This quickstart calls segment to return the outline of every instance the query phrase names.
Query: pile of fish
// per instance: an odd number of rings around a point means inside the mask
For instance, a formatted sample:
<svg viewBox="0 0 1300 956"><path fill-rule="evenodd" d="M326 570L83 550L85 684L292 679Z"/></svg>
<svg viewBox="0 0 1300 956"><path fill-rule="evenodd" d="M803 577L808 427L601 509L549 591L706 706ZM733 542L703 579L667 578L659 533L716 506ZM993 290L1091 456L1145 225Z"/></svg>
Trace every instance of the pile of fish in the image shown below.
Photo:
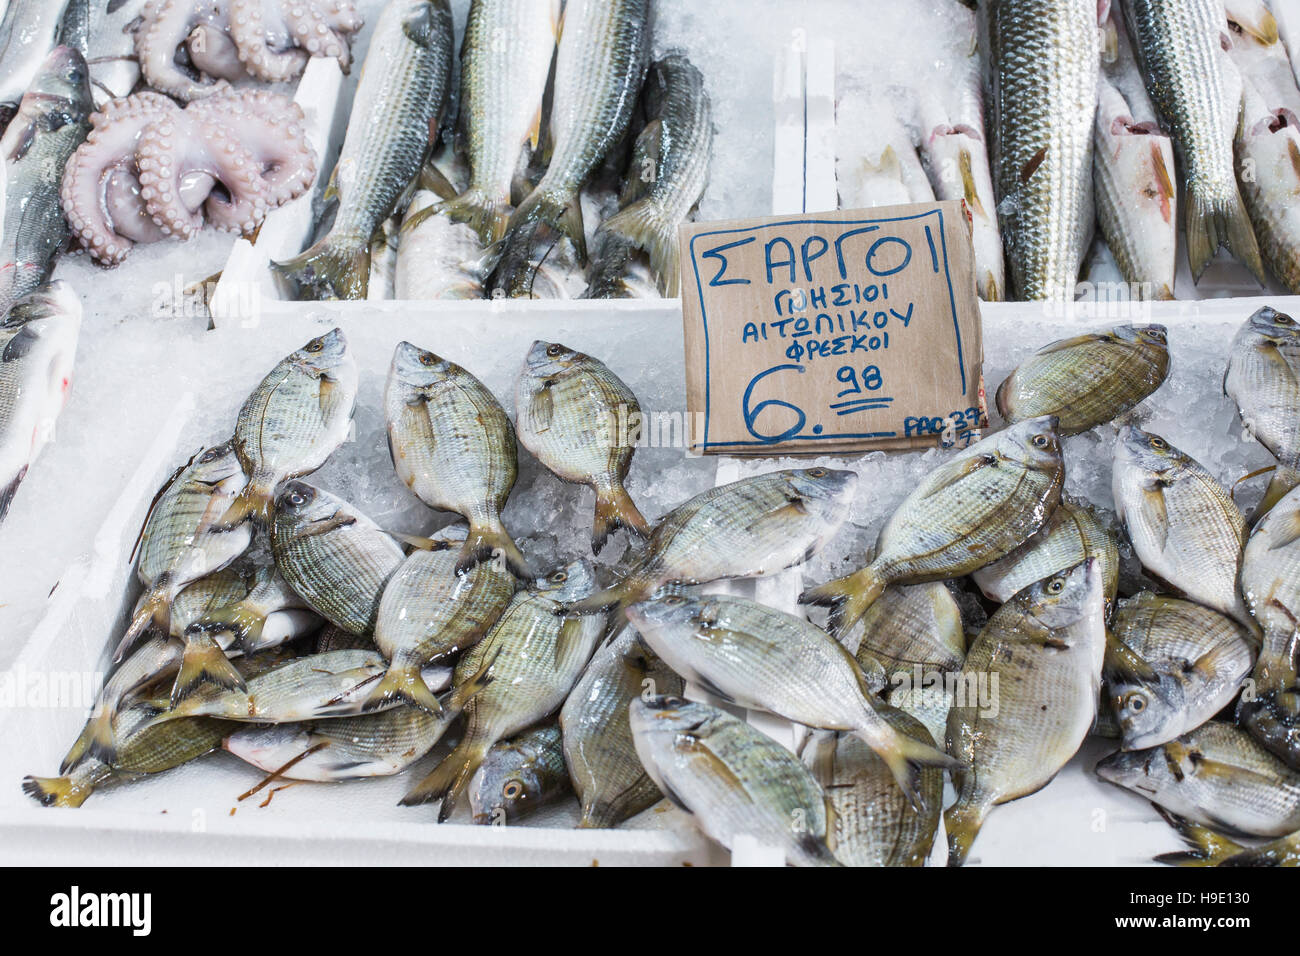
<svg viewBox="0 0 1300 956"><path fill-rule="evenodd" d="M1133 298L1173 299L1180 241L1193 279L1198 281L1220 248L1226 248L1262 286L1268 270L1288 290L1300 293L1300 225L1295 198L1300 192L1300 89L1297 85L1298 37L1279 30L1278 19L1264 0L990 0L950 13L969 37L969 54L958 69L955 97L917 89L913 108L881 125L866 155L840 157L840 200L845 207L963 198L971 215L979 292L984 299L1073 299L1083 276L1100 276L1111 259Z"/></svg>
<svg viewBox="0 0 1300 956"><path fill-rule="evenodd" d="M670 50L652 64L651 0L568 0L561 15L559 0L473 0L461 47L458 102L453 95L454 26L447 0L391 0L376 24L341 153L325 198L330 202L318 240L302 254L273 268L303 298L461 299L491 297L592 298L676 295L679 283L676 227L689 217L706 187L713 135L711 108L700 72L681 53ZM445 125L457 128L440 143L438 130Z"/></svg>

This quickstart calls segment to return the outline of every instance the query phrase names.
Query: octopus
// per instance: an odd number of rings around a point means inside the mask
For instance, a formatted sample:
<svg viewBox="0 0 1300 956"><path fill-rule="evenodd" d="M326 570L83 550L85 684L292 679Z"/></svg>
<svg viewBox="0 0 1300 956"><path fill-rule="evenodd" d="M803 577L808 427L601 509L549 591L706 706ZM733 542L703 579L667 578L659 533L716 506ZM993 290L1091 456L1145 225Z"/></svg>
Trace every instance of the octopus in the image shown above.
<svg viewBox="0 0 1300 956"><path fill-rule="evenodd" d="M268 83L285 82L301 74L309 58L319 56L337 59L344 72L350 68L350 39L364 24L352 0L149 0L134 27L135 48L144 79L150 87L186 103L212 95L222 89L222 81L232 82L250 76Z"/></svg>
<svg viewBox="0 0 1300 956"><path fill-rule="evenodd" d="M302 109L285 96L260 89L226 90L183 107L151 90L113 101L91 116L91 132L66 165L61 192L62 206L74 235L96 261L105 266L120 265L135 244L192 237L206 224L247 235L256 230L270 211L309 191L317 176L316 155L307 140Z"/></svg>

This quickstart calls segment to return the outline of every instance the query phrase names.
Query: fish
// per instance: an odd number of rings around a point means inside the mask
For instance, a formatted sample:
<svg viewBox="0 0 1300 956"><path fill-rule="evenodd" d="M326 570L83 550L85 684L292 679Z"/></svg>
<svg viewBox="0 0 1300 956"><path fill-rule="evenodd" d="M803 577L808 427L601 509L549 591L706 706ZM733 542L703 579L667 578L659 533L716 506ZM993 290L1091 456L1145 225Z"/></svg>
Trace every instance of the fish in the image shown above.
<svg viewBox="0 0 1300 956"><path fill-rule="evenodd" d="M292 588L278 571L272 561L256 567L249 578L243 580L237 593L225 595L221 598L209 598L202 610L186 623L179 636L201 633L218 637L249 655L270 649L318 629L323 621ZM203 583L182 591L181 598ZM176 605L174 601L172 617L176 617ZM173 621L173 635L177 631Z"/></svg>
<svg viewBox="0 0 1300 956"><path fill-rule="evenodd" d="M89 134L92 103L86 62L79 53L66 47L57 47L45 58L0 141L0 157L5 165L3 228L0 232L0 317L9 311L19 300L49 283L55 259L71 233L61 207L60 191L63 171L68 160ZM15 8L29 9L40 4L15 4ZM10 77L0 65L0 79Z"/></svg>
<svg viewBox="0 0 1300 956"><path fill-rule="evenodd" d="M473 822L480 825L512 825L544 806L550 804L572 792L561 743L562 736L558 725L548 724L496 744L488 753L471 781L469 795Z"/></svg>
<svg viewBox="0 0 1300 956"><path fill-rule="evenodd" d="M163 635L170 634L171 605L179 593L190 584L231 564L247 550L253 538L249 525L223 526L220 519L244 492L247 481L232 441L205 449L161 489L141 531L137 575L146 592L115 651L114 662L118 662L150 627ZM205 659L213 679L226 686L239 686L238 675L219 652Z"/></svg>
<svg viewBox="0 0 1300 956"><path fill-rule="evenodd" d="M1143 749L1117 752L1103 759L1095 768L1099 778L1129 790L1188 820L1234 835L1280 837L1300 830L1300 772L1291 769L1259 745L1247 732L1231 723L1212 720L1174 739Z"/></svg>
<svg viewBox="0 0 1300 956"><path fill-rule="evenodd" d="M1115 42L1112 58L1103 54L1094 127L1093 182L1099 228L1113 254L1124 280L1139 299L1173 299L1176 270L1178 192L1176 182L1176 165L1172 140L1161 129L1156 112L1147 93L1126 29L1122 26L1118 11L1113 9L1104 25Z"/></svg>
<svg viewBox="0 0 1300 956"><path fill-rule="evenodd" d="M641 420L641 407L633 391L602 361L558 343L536 341L530 348L516 387L516 426L519 442L555 475L565 481L590 486L596 497L592 550L598 554L614 531L620 527L636 538L647 539L652 529L626 490L624 483L637 445L627 423Z"/></svg>
<svg viewBox="0 0 1300 956"><path fill-rule="evenodd" d="M913 805L897 787L887 765L862 741L849 734L815 731L804 748L802 758L826 794L833 812L827 840L836 858L844 865L859 867L922 867L929 856L942 814L944 775L940 768L928 767L921 771L917 788L919 806ZM931 746L935 742L921 722L901 711L886 707L879 713L901 734Z"/></svg>
<svg viewBox="0 0 1300 956"><path fill-rule="evenodd" d="M114 99L124 98L132 92L140 77L140 68L135 53L135 40L132 26L151 0L89 0L90 13L87 56L91 69L91 82L96 108L101 108Z"/></svg>
<svg viewBox="0 0 1300 956"><path fill-rule="evenodd" d="M680 695L684 689L683 679L640 642L635 631L628 629L609 644L599 648L560 710L559 725L563 733L562 748L571 783L581 805L579 828L612 828L659 802L664 796L640 763L632 737L628 708L632 701L645 695Z"/></svg>
<svg viewBox="0 0 1300 956"><path fill-rule="evenodd" d="M693 822L708 838L734 851L738 837L750 837L762 846L781 850L787 864L799 866L840 866L828 844L828 800L813 776L792 754L758 730L720 709L677 697L656 695L630 703L630 723L636 750L649 775L671 802L689 814Z"/></svg>
<svg viewBox="0 0 1300 956"><path fill-rule="evenodd" d="M282 359L241 405L233 445L249 481L243 493L222 519L223 525L232 525L250 518L269 528L277 488L288 479L305 477L321 467L349 436L357 396L358 376L356 363L342 329L335 328Z"/></svg>
<svg viewBox="0 0 1300 956"><path fill-rule="evenodd" d="M366 710L400 700L438 715L441 707L420 678L420 670L429 663L441 661L468 650L485 636L509 603L517 586L512 574L495 562L483 562L462 573L456 572L458 542L452 534L432 542L429 550L417 549L408 556L390 578L381 597L374 632L374 642L389 662L388 671L366 700Z"/></svg>
<svg viewBox="0 0 1300 956"><path fill-rule="evenodd" d="M1056 415L1061 436L1074 435L1111 421L1138 405L1157 390L1168 377L1170 361L1167 330L1163 325L1121 326L1062 339L1041 348L1019 366L1001 383L996 394L997 411L1010 423L1045 415Z"/></svg>
<svg viewBox="0 0 1300 956"><path fill-rule="evenodd" d="M973 444L938 467L904 500L881 531L874 559L865 567L849 575L802 592L799 603L831 606L830 628L833 634L846 633L890 584L916 584L964 576L1011 553L1042 528L1059 503L1064 476L1057 421L1053 415L1024 420Z"/></svg>
<svg viewBox="0 0 1300 956"><path fill-rule="evenodd" d="M1252 676L1254 687L1238 704L1237 721L1268 749L1294 769L1300 770L1300 680L1297 675L1300 664L1300 628L1296 627L1300 605L1300 490L1291 490L1267 513L1251 533L1244 548L1239 582L1245 602L1262 629L1262 643Z"/></svg>
<svg viewBox="0 0 1300 956"><path fill-rule="evenodd" d="M270 536L278 572L312 609L334 625L354 634L373 635L384 587L406 558L398 542L377 526L374 521L338 497L297 480L286 483L275 503L275 520Z"/></svg>
<svg viewBox="0 0 1300 956"><path fill-rule="evenodd" d="M1092 193L1093 129L1099 71L1098 9L1094 0L1001 0L988 10L986 25L992 83L991 126L995 133L994 172L999 197L998 216L1014 289L1021 300L1071 300L1095 223Z"/></svg>
<svg viewBox="0 0 1300 956"><path fill-rule="evenodd" d="M1241 195L1256 235L1262 260L1292 294L1300 293L1300 219L1296 199L1300 192L1300 118L1294 110L1270 102L1253 83L1247 82L1244 87L1242 117L1235 136L1235 153L1239 167L1251 173L1239 177Z"/></svg>
<svg viewBox="0 0 1300 956"><path fill-rule="evenodd" d="M634 558L623 577L613 585L565 608L566 613L582 615L614 610L610 617L611 636L624 627L626 608L653 595L659 588L671 584L702 584L726 578L759 577L799 565L819 551L845 521L858 481L856 472L819 467L770 472L711 488L676 507L657 524L643 552Z"/></svg>
<svg viewBox="0 0 1300 956"><path fill-rule="evenodd" d="M441 299L472 300L485 298L484 274L479 263L481 252L477 236L467 224L453 222L446 213L440 198L433 192L422 190L415 193L400 227L393 296L401 300L430 300Z"/></svg>
<svg viewBox="0 0 1300 956"><path fill-rule="evenodd" d="M1238 592L1236 584L1246 529L1243 516L1227 490L1199 463L1161 437L1126 424L1119 432L1114 450L1113 492L1117 513L1143 567L1169 585L1203 605L1227 615L1253 630L1254 624Z"/></svg>
<svg viewBox="0 0 1300 956"><path fill-rule="evenodd" d="M1300 326L1293 317L1265 305L1251 315L1235 335L1229 348L1229 359L1222 390L1237 404L1243 428L1249 436L1264 446L1278 460L1278 467L1255 515L1262 516L1292 488L1300 484Z"/></svg>
<svg viewBox="0 0 1300 956"><path fill-rule="evenodd" d="M586 561L575 561L534 582L532 588L518 592L486 637L459 660L453 683L459 686L466 674L475 673L489 662L489 684L466 704L466 731L454 750L403 798L402 805L417 805L441 798L439 821L445 821L455 808L487 754L497 742L516 735L559 709L580 677L598 641L604 622L599 618L565 618L558 613L563 603L588 594L595 586L594 568Z"/></svg>
<svg viewBox="0 0 1300 956"><path fill-rule="evenodd" d="M46 59L55 46L69 0L45 0L45 2L10 2L5 9L3 18L0 22L0 129L9 121L29 87L39 74Z"/></svg>
<svg viewBox="0 0 1300 956"><path fill-rule="evenodd" d="M1144 591L1119 602L1111 624L1116 638L1154 668L1154 680L1108 679L1106 688L1110 704L1120 724L1123 750L1140 750L1166 743L1201 725L1232 702L1250 673L1256 657L1254 637L1238 623L1217 612L1193 603Z"/></svg>
<svg viewBox="0 0 1300 956"><path fill-rule="evenodd" d="M890 585L867 610L854 633L861 635L855 657L864 671L877 662L892 680L900 674L909 674L917 664L925 671L949 672L959 669L965 656L966 646L960 610L949 589L941 581L909 586Z"/></svg>
<svg viewBox="0 0 1300 956"><path fill-rule="evenodd" d="M1219 39L1226 29L1222 0L1127 0L1123 8L1149 93L1174 144L1184 187L1183 209L1186 250L1193 277L1198 280L1220 246L1224 246L1264 284L1264 273L1257 239L1237 185L1233 153L1233 137L1240 111L1239 90L1232 90L1234 78Z"/></svg>
<svg viewBox="0 0 1300 956"><path fill-rule="evenodd" d="M1156 862L1174 866L1196 867L1215 866L1231 867L1300 866L1300 831L1259 845L1248 846L1230 839L1209 829L1163 812L1165 818L1177 831L1189 848L1183 851L1161 854L1154 858Z"/></svg>
<svg viewBox="0 0 1300 956"><path fill-rule="evenodd" d="M913 776L923 766L955 767L948 755L899 732L879 714L879 706L856 659L832 637L807 621L746 599L714 595L693 599L676 593L629 607L628 618L649 648L685 679L728 702L752 709L762 709L808 727L854 733L884 761L903 792L917 807L922 802Z"/></svg>
<svg viewBox="0 0 1300 956"><path fill-rule="evenodd" d="M514 427L495 396L466 369L407 342L399 343L393 357L384 397L389 449L397 475L428 507L457 512L468 522L469 529L455 568L461 573L488 559L501 560L518 578L531 578L528 563L502 523L501 514L517 477L517 451Z"/></svg>
<svg viewBox="0 0 1300 956"><path fill-rule="evenodd" d="M355 635L332 624L327 624L316 638L315 651L319 653L332 650L351 649L364 649L377 650L372 637L365 635Z"/></svg>
<svg viewBox="0 0 1300 956"><path fill-rule="evenodd" d="M560 0L474 0L470 7L462 46L460 122L472 172L468 189L446 205L445 210L452 222L469 224L485 246L502 238L511 214L511 189L523 144L537 150L541 133L543 100L556 47L560 18Z"/></svg>
<svg viewBox="0 0 1300 956"><path fill-rule="evenodd" d="M57 420L63 408L72 376L82 316L82 304L70 286L58 281L21 299L0 323L0 524L6 516L31 465L54 435Z"/></svg>
<svg viewBox="0 0 1300 956"><path fill-rule="evenodd" d="M651 272L663 297L676 297L680 291L680 269L677 230L700 200L707 184L712 150L713 122L710 100L700 71L682 54L674 52L655 62L649 71L657 90L655 114L648 127L659 126L649 134L657 137L658 149L649 168L628 170L630 176L650 179L644 195L601 223L598 232L620 236L649 255Z"/></svg>
<svg viewBox="0 0 1300 956"><path fill-rule="evenodd" d="M908 132L893 114L892 106L873 101L861 107L871 122L872 137L863 150L841 150L837 160L836 174L838 194L841 208L873 208L935 201L935 191ZM854 118L855 99L850 95L839 106L837 111L841 116Z"/></svg>
<svg viewBox="0 0 1300 956"><path fill-rule="evenodd" d="M1106 627L1102 580L1097 561L1092 558L1026 588L1000 607L992 616L968 652L959 678L967 688L987 688L988 701L961 700L948 714L947 752L963 764L951 774L958 800L944 812L949 848L949 865L963 864L992 807L1033 793L1045 786L1076 752L1092 726L1097 713L1106 643Z"/></svg>
<svg viewBox="0 0 1300 956"><path fill-rule="evenodd" d="M451 90L454 28L448 0L396 0L385 5L376 23L355 96L344 142L326 197L338 198L338 209L329 232L303 254L271 266L278 275L296 284L300 293L313 298L362 299L367 298L371 237L385 220L403 209L411 186L418 178L446 108Z"/></svg>
<svg viewBox="0 0 1300 956"><path fill-rule="evenodd" d="M1009 600L1024 587L1091 557L1098 561L1108 612L1117 595L1120 561L1116 536L1090 506L1064 498L1042 529L1011 554L974 572L971 577L986 597L1000 604Z"/></svg>
<svg viewBox="0 0 1300 956"><path fill-rule="evenodd" d="M574 245L580 263L588 260L579 193L612 149L620 143L630 124L648 64L650 41L650 5L648 0L571 0L566 4L555 62L550 121L553 148L544 176L512 212L497 252L498 263L488 281L489 293L513 297L530 293L538 248L550 245L562 236Z"/></svg>

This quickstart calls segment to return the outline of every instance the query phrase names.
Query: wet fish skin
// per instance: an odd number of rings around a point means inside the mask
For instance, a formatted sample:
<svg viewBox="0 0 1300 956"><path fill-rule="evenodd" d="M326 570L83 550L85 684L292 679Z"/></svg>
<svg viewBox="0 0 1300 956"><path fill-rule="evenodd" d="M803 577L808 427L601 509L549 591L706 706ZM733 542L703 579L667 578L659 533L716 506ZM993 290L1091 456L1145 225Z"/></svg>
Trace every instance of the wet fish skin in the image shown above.
<svg viewBox="0 0 1300 956"><path fill-rule="evenodd" d="M1300 866L1300 831L1269 842L1248 847L1207 828L1162 811L1162 815L1180 835L1190 849L1158 855L1154 861L1172 866L1195 867L1219 866L1228 867L1264 867L1269 866L1292 867Z"/></svg>
<svg viewBox="0 0 1300 956"><path fill-rule="evenodd" d="M640 421L641 407L633 391L600 360L558 343L536 341L530 349L516 387L516 424L520 443L561 480L591 486L596 496L592 549L598 554L612 532L621 527L637 538L648 538L652 529L627 492L624 484L636 447L627 423Z"/></svg>
<svg viewBox="0 0 1300 956"><path fill-rule="evenodd" d="M1291 293L1300 293L1300 216L1297 212L1295 198L1300 191L1300 131L1296 125L1296 114L1288 109L1270 108L1270 104L1253 85L1247 83L1243 99L1243 115L1235 138L1235 152L1240 168L1251 168L1254 172L1240 181L1241 194L1255 231L1262 260Z"/></svg>
<svg viewBox="0 0 1300 956"><path fill-rule="evenodd" d="M992 700L961 703L949 712L947 750L964 765L952 773L958 801L945 812L950 865L962 865L992 807L1032 793L1045 786L1073 756L1091 728L1097 711L1106 641L1105 613L1101 574L1095 559L1091 559L1024 589L996 611L970 649L961 672L966 687L978 687L983 679Z"/></svg>
<svg viewBox="0 0 1300 956"><path fill-rule="evenodd" d="M910 671L918 663L926 671L950 671L959 669L965 656L966 644L960 611L949 589L941 581L915 585L891 585L882 592L881 597L868 608L853 633L861 634L855 657L866 671L870 661L878 662L889 676Z"/></svg>
<svg viewBox="0 0 1300 956"><path fill-rule="evenodd" d="M3 18L0 22L0 128L18 108L24 94L41 69L41 65L55 45L57 36L70 0L56 0L56 2L10 2L5 9Z"/></svg>
<svg viewBox="0 0 1300 956"><path fill-rule="evenodd" d="M1109 677L1105 691L1121 727L1123 751L1159 746L1201 725L1232 702L1249 675L1255 659L1255 643L1250 633L1234 620L1192 602L1141 592L1118 603L1112 623L1115 637L1154 668L1157 681Z"/></svg>
<svg viewBox="0 0 1300 956"><path fill-rule="evenodd" d="M394 282L394 297L398 299L430 300L439 299L473 300L485 298L484 275L478 261L482 254L475 234L468 225L454 222L447 216L441 200L433 191L421 190L415 193L400 227Z"/></svg>
<svg viewBox="0 0 1300 956"><path fill-rule="evenodd" d="M0 523L2 523L30 466L53 435L56 421L64 405L71 377L82 315L81 303L71 288L58 281L21 299L0 323Z"/></svg>
<svg viewBox="0 0 1300 956"><path fill-rule="evenodd" d="M562 735L558 725L548 724L497 744L490 750L470 783L470 806L474 823L481 825L507 825L517 823L538 809L572 793L561 744Z"/></svg>
<svg viewBox="0 0 1300 956"><path fill-rule="evenodd" d="M783 849L786 862L798 866L839 866L827 843L828 828L825 794L807 769L789 752L769 738L721 709L676 697L654 696L630 703L630 723L637 752L648 773L670 801L687 812L706 836L730 850L740 835L756 838L762 845Z"/></svg>
<svg viewBox="0 0 1300 956"><path fill-rule="evenodd" d="M299 481L285 483L275 504L275 516L271 534L272 548L279 573L310 607L329 622L352 634L372 635L384 587L406 557L398 543L372 520L338 497Z"/></svg>
<svg viewBox="0 0 1300 956"><path fill-rule="evenodd" d="M1059 503L1064 477L1056 417L1046 416L1021 421L970 446L938 467L904 500L881 531L874 559L865 567L845 577L802 592L799 603L831 606L830 630L838 636L853 626L889 584L915 584L964 576L1014 551L1045 524Z"/></svg>
<svg viewBox="0 0 1300 956"><path fill-rule="evenodd" d="M1100 761L1095 772L1102 779L1132 791L1175 814L1229 834L1276 838L1300 830L1300 772L1290 769L1236 725L1221 721L1210 721L1179 737L1148 749L1120 751Z"/></svg>
<svg viewBox="0 0 1300 956"><path fill-rule="evenodd" d="M1163 325L1122 326L1072 337L1045 345L1014 370L1000 385L996 394L997 410L1010 423L1044 415L1056 415L1061 436L1078 434L1112 420L1141 403L1162 385L1169 373L1167 330Z"/></svg>
<svg viewBox="0 0 1300 956"><path fill-rule="evenodd" d="M140 69L135 54L135 42L131 26L151 0L90 0L90 16L87 57L91 65L91 79L96 106L101 107L111 100L125 97L131 93L140 77Z"/></svg>
<svg viewBox="0 0 1300 956"><path fill-rule="evenodd" d="M644 695L680 695L685 687L682 678L640 642L635 631L628 629L607 645L598 649L560 711L559 724L563 733L563 752L571 783L583 808L579 828L613 828L660 801L664 796L646 772L636 752L629 721L629 704Z"/></svg>
<svg viewBox="0 0 1300 956"><path fill-rule="evenodd" d="M1246 523L1230 494L1200 464L1159 436L1128 425L1121 428L1114 447L1113 490L1118 518L1123 521L1135 553L1146 569L1181 592L1253 629L1254 625L1236 586Z"/></svg>

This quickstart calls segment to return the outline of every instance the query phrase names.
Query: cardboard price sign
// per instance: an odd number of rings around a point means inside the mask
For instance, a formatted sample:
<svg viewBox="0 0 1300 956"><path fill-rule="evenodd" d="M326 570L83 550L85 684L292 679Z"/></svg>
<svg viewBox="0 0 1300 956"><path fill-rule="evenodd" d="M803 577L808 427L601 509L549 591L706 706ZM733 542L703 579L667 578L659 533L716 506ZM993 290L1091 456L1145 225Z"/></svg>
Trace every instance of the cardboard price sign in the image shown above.
<svg viewBox="0 0 1300 956"><path fill-rule="evenodd" d="M695 451L744 455L837 452L968 441L972 431L986 425L981 381L982 345L972 248L965 213L959 200L934 203L728 222L686 223L680 229L688 409L702 429L694 438Z"/></svg>

